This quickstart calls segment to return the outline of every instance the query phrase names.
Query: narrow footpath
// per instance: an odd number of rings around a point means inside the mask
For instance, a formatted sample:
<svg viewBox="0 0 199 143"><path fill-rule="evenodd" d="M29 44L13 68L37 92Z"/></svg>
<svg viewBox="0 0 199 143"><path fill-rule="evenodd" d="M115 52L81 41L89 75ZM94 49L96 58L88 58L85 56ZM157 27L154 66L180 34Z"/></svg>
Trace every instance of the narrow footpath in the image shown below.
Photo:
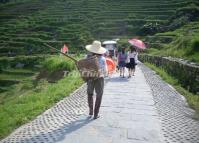
<svg viewBox="0 0 199 143"><path fill-rule="evenodd" d="M149 86L146 82L145 78L141 70L137 67L136 75L131 78L123 78L119 77L119 74L114 74L110 81L106 84L103 99L102 105L100 110L101 118L93 121L89 119L85 115L81 116L80 120L74 122L71 126L71 132L66 134L62 139L60 139L59 143L160 143L164 140L161 131L161 127L157 112L155 108L155 104L153 100L152 92Z"/></svg>
<svg viewBox="0 0 199 143"><path fill-rule="evenodd" d="M161 79L155 72L146 67L141 63L136 70L135 76L128 78L119 77L119 73L115 73L106 83L103 98L102 105L100 109L100 118L94 120L88 117L88 113L86 89L86 84L85 84L68 97L65 98L54 106L39 116L34 120L17 129L10 135L0 142L3 143L78 143L199 143L199 121L194 110L189 108L184 97L168 84Z"/></svg>

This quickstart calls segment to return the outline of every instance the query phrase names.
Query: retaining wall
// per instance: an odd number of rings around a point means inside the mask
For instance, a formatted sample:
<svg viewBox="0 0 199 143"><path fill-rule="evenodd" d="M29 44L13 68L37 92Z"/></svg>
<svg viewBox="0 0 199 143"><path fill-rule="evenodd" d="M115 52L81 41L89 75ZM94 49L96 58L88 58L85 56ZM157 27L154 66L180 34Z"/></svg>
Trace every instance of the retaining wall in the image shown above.
<svg viewBox="0 0 199 143"><path fill-rule="evenodd" d="M142 54L144 55L139 55L139 58L141 62L148 62L162 68L170 75L176 78L181 85L186 89L191 92L199 95L199 66L188 63L179 59L167 57L163 57L148 55L146 55Z"/></svg>

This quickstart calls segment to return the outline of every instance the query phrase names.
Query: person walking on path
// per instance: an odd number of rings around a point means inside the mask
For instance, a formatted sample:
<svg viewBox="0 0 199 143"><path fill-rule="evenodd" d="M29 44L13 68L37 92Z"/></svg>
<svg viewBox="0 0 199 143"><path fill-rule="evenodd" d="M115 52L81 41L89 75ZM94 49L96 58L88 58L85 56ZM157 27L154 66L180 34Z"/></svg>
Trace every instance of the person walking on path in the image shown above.
<svg viewBox="0 0 199 143"><path fill-rule="evenodd" d="M89 115L92 116L93 114L93 99L94 89L96 93L96 98L94 110L94 119L96 119L100 116L98 115L102 99L102 97L104 89L104 77L107 75L108 71L105 57L102 55L106 53L106 49L101 46L101 42L99 41L94 41L92 45L87 45L86 48L91 54L97 56L99 63L100 69L100 73L99 77L92 79L88 80L87 83L87 91L88 97Z"/></svg>
<svg viewBox="0 0 199 143"><path fill-rule="evenodd" d="M137 56L138 54L136 50L132 45L130 48L130 50L127 55L128 55L127 59L128 63L127 62L126 66L128 69L129 74L128 78L131 78L129 77L134 76L135 71L135 67L137 63Z"/></svg>
<svg viewBox="0 0 199 143"><path fill-rule="evenodd" d="M120 76L122 76L124 78L125 69L127 57L127 53L125 52L125 48L122 48L122 50L118 55L118 63L120 71Z"/></svg>

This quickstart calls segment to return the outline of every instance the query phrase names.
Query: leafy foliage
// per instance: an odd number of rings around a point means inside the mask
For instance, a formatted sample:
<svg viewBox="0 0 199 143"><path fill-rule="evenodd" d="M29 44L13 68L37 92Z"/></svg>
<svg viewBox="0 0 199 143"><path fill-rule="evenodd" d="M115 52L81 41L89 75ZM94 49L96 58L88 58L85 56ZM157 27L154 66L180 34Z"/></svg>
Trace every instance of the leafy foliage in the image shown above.
<svg viewBox="0 0 199 143"><path fill-rule="evenodd" d="M17 55L26 54L32 54L49 52L49 50L42 46L41 42L51 42L56 48L60 49L65 42L69 47L71 52L75 52L83 49L85 45L90 43L94 39L99 39L99 40L119 38L125 36L131 37L135 35L144 24L153 29L155 23L160 24L166 21L170 15L174 14L176 9L187 5L186 0L169 0L164 2L158 1L153 1L147 2L143 0L139 1L135 0L124 0L126 1L119 0L115 1L111 0L94 0L96 1L88 0L89 1L83 0L55 0L57 1L49 0L22 0L20 1L2 0L0 4L0 55L6 55L11 52ZM140 36L145 31L141 31ZM153 22L152 26L149 25Z"/></svg>
<svg viewBox="0 0 199 143"><path fill-rule="evenodd" d="M168 32L158 33L152 36L148 36L144 39L149 43L149 48L144 52L146 52L150 54L162 56L169 56L181 58L192 61L193 62L199 63L199 44L198 46L199 36L198 32L199 30L199 22L197 21L193 22L189 22L191 23L185 25L180 28L173 31Z"/></svg>
<svg viewBox="0 0 199 143"><path fill-rule="evenodd" d="M142 28L136 33L142 35L154 34L159 32L163 32L175 30L178 28L179 28L184 25L189 23L190 22L198 20L199 16L199 6L196 5L196 4L188 2L189 5L178 9L175 12L168 20L168 21L163 22L165 23L152 22L146 23L144 26L143 24Z"/></svg>
<svg viewBox="0 0 199 143"><path fill-rule="evenodd" d="M33 68L35 64L36 65L37 65L41 63L45 58L43 55L40 55L36 56L19 56L14 58L10 58L4 57L0 58L0 73L3 70L10 68L14 68L18 65L16 64L23 64L23 67L28 68Z"/></svg>
<svg viewBox="0 0 199 143"><path fill-rule="evenodd" d="M14 129L27 122L50 107L55 103L67 96L73 91L80 86L83 82L75 69L75 63L62 56L49 56L45 57L41 55L42 56L23 56L12 58L8 58L2 57L0 60L1 65L0 82L0 138L4 137L14 130ZM50 80L56 80L56 83L52 84L45 78L39 78L39 76L44 69L50 73L54 72L61 70L65 70L71 73L70 75L61 75L61 79L59 71L57 77L50 78ZM18 63L24 64L23 68L15 68ZM81 58L80 54L77 58Z"/></svg>
<svg viewBox="0 0 199 143"><path fill-rule="evenodd" d="M69 59L65 57L61 56L60 57L58 56L53 56L55 57L51 57L46 59L45 60L43 63L43 68L49 71L50 72L52 72L60 70L65 70L70 72L71 71L75 69L75 63L73 62Z"/></svg>
<svg viewBox="0 0 199 143"><path fill-rule="evenodd" d="M1 93L0 98L0 138L4 137L10 133L15 129L25 123L33 119L44 111L60 100L67 96L81 85L83 82L80 77L76 76L68 76L63 79L59 81L55 84L49 84L47 81L43 80L39 81L39 82L36 87L31 80L32 80L32 78L28 79L28 77L23 77L27 80L25 81L15 85L11 86L8 91Z"/></svg>

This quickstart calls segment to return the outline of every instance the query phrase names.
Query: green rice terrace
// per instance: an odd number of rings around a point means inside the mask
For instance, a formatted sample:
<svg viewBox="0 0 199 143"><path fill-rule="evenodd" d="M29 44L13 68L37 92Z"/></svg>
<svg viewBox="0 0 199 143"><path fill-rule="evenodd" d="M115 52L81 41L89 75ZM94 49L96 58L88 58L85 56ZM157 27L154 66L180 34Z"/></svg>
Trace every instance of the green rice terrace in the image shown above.
<svg viewBox="0 0 199 143"><path fill-rule="evenodd" d="M35 53L46 51L42 47L39 41L54 42L58 46L62 45L65 41L74 51L77 49L81 49L94 38L99 39L110 39L123 37L130 37L137 36L143 26L151 23L156 24L162 24L168 21L169 17L175 14L176 9L194 4L192 0L167 0L169 1L157 0L150 1L144 0L116 0L118 1L110 0L75 0L69 1L37 0L33 1L27 0L20 1L1 2L0 5L0 55L6 55L9 51L13 51L18 54L28 53L29 49L33 49Z"/></svg>
<svg viewBox="0 0 199 143"><path fill-rule="evenodd" d="M150 47L147 51L149 53L153 55L166 56L176 57L184 59L197 63L199 63L199 21L198 19L191 22L189 22L186 24L181 24L183 25L179 27L181 28L177 28L173 31L171 31L161 32L154 35L149 35L145 37L145 40L149 43Z"/></svg>
<svg viewBox="0 0 199 143"><path fill-rule="evenodd" d="M22 125L31 121L77 89L84 83L80 76L77 76L77 70L75 63L44 46L43 43L47 43L60 50L65 43L69 48L69 54L78 59L85 57L85 45L89 44L96 39L102 41L116 39L120 39L118 43L119 47L125 46L129 46L127 40L134 37L141 39L146 43L147 49L143 51L143 55L179 58L198 66L199 62L199 2L196 0L0 0L0 140L6 137L16 129ZM145 62L145 65L151 68L165 80L176 88L178 92L185 96L188 102L190 107L199 113L199 95L198 88L193 92L183 87L176 77L170 76L165 69L154 66L153 63ZM141 66L139 71L146 69ZM198 70L193 70L197 75ZM68 72L71 73L68 77ZM147 73L144 73L147 78Z"/></svg>

